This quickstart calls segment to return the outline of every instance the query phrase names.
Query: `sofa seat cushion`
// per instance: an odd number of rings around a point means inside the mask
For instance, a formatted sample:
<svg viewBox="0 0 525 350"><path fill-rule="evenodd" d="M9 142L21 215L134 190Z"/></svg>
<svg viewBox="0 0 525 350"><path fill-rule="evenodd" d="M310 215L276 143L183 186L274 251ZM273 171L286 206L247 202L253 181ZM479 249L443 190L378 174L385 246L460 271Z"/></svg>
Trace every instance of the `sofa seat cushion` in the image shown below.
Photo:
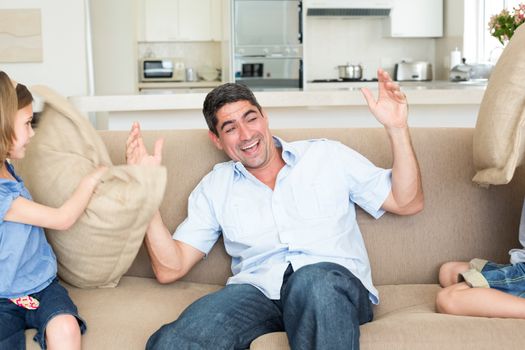
<svg viewBox="0 0 525 350"><path fill-rule="evenodd" d="M110 349L143 350L150 335L163 325L176 319L187 306L199 298L223 287L219 285L202 284L187 282L179 282L168 285L161 285L155 279L124 276L117 287L113 288L82 289L63 284L68 290L72 299L78 307L80 315L84 318L87 324L87 331L82 338L82 345L84 350L101 350ZM36 342L31 339L36 333L32 330L26 332L27 349L39 349Z"/></svg>
<svg viewBox="0 0 525 350"><path fill-rule="evenodd" d="M374 310L374 321L360 327L361 335L361 350L422 350L437 350L494 349L495 344L502 349L515 349L522 348L525 341L525 320L505 319L507 320L446 315L436 313L434 303L437 293L441 288L437 285L392 285L378 286L381 302ZM287 338L284 332L268 334L257 339L251 344L251 349L258 350L288 350Z"/></svg>
<svg viewBox="0 0 525 350"><path fill-rule="evenodd" d="M374 321L361 326L361 349L381 349L390 350L423 349L427 350L438 349L492 349L495 343L506 349L521 348L525 342L525 320L479 318L445 315L435 313L434 301L437 293L440 289L439 285L425 284L421 285L387 285L378 287L382 304L374 308ZM151 334L163 325L176 319L187 306L202 296L220 289L223 286L188 282L179 282L168 285L162 285L150 278L130 277L124 276L118 287L111 289L82 289L66 286L88 325L88 329L83 338L83 350L115 349L142 350ZM252 342L250 350L289 350L287 338L284 332L266 334ZM35 331L26 331L27 349L38 349L37 344L31 340Z"/></svg>

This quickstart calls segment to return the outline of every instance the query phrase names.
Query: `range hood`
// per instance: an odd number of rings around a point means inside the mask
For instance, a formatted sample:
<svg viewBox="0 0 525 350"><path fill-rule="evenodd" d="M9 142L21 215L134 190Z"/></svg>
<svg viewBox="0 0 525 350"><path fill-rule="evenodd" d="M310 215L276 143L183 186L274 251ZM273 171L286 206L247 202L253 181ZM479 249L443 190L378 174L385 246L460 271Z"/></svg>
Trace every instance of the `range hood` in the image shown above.
<svg viewBox="0 0 525 350"><path fill-rule="evenodd" d="M305 6L307 9L307 16L314 16L363 17L382 17L389 16L391 10L393 6L393 0L311 0L305 0Z"/></svg>

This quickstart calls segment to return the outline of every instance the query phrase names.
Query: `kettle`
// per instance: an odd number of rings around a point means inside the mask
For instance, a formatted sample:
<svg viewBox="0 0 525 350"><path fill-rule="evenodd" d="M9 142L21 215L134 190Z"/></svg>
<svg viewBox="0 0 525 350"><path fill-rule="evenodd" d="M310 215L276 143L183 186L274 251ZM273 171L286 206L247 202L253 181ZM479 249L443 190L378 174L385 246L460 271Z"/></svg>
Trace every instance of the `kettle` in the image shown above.
<svg viewBox="0 0 525 350"><path fill-rule="evenodd" d="M470 65L466 64L466 60L467 59L463 58L462 63L454 66L450 71L449 76L449 80L455 82L463 81L467 81L470 80L472 67Z"/></svg>

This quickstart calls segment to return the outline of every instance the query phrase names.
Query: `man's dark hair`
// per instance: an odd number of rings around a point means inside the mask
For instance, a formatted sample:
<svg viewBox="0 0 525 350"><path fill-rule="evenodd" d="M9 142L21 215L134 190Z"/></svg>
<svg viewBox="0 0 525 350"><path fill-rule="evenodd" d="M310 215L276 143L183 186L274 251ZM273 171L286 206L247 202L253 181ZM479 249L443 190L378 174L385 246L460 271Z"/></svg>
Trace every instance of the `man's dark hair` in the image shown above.
<svg viewBox="0 0 525 350"><path fill-rule="evenodd" d="M239 101L247 101L258 109L262 114L262 109L256 99L252 91L245 85L237 83L226 83L215 88L207 95L203 104L203 109L202 111L206 120L209 130L218 136L217 125L218 120L216 114L220 108L227 104Z"/></svg>

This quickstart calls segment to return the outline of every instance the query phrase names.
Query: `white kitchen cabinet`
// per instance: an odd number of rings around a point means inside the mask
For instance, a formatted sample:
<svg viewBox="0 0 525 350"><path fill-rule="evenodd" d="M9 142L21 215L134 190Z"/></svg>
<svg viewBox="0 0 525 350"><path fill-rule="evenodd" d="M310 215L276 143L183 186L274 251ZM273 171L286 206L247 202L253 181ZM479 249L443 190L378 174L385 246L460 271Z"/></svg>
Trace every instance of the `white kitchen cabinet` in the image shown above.
<svg viewBox="0 0 525 350"><path fill-rule="evenodd" d="M221 0L144 0L144 41L220 41L222 37L221 32L220 4Z"/></svg>
<svg viewBox="0 0 525 350"><path fill-rule="evenodd" d="M393 37L443 37L443 0L393 0L393 7L386 23L386 35Z"/></svg>
<svg viewBox="0 0 525 350"><path fill-rule="evenodd" d="M179 4L178 0L144 0L144 41L169 41L176 40L179 36L178 13L179 15Z"/></svg>
<svg viewBox="0 0 525 350"><path fill-rule="evenodd" d="M211 24L211 35L212 41L219 41L223 40L222 30L223 28L223 9L224 5L222 0L210 0L211 6L210 20Z"/></svg>

